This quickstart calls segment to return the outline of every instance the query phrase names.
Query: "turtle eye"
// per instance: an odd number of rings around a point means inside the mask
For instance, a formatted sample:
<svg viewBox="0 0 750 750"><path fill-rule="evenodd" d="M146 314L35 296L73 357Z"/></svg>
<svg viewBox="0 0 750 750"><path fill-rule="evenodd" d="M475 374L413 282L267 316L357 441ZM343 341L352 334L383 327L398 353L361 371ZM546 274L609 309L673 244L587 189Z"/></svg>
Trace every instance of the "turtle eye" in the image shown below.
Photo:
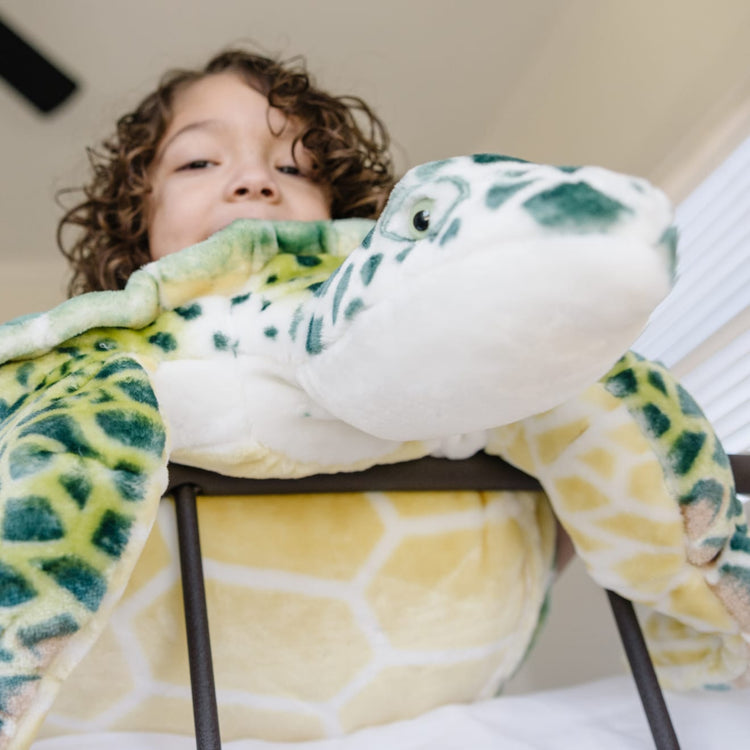
<svg viewBox="0 0 750 750"><path fill-rule="evenodd" d="M416 231L422 233L427 231L430 225L430 211L427 209L421 209L414 214L412 218L412 225Z"/></svg>
<svg viewBox="0 0 750 750"><path fill-rule="evenodd" d="M437 214L435 214L435 201L430 198L422 198L412 204L408 211L404 216L404 220L408 223L406 228L408 237L413 240L417 240L429 235L433 234L434 226L437 219Z"/></svg>
<svg viewBox="0 0 750 750"><path fill-rule="evenodd" d="M411 242L423 240L429 241L438 235L455 208L469 193L468 186L462 178L446 176L432 181L421 181L414 185L407 183L395 188L383 213L379 220L381 234L391 239Z"/></svg>

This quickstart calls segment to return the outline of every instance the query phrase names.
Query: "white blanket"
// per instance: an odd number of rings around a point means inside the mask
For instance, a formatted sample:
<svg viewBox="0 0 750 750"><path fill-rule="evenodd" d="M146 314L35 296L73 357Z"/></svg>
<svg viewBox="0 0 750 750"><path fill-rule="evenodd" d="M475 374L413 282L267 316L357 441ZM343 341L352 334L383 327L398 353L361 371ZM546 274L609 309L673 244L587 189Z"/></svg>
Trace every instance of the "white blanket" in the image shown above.
<svg viewBox="0 0 750 750"><path fill-rule="evenodd" d="M254 740L239 740L223 744L224 750L428 750L604 750L637 750L655 747L631 676L620 676L568 688L500 698L468 705L450 705L429 712L415 719L362 730L345 737L302 743L279 743ZM750 736L750 689L721 692L666 693L666 697L682 750L722 750L747 747ZM151 733L101 733L86 736L76 735L38 741L31 750L191 750L196 741L189 737Z"/></svg>

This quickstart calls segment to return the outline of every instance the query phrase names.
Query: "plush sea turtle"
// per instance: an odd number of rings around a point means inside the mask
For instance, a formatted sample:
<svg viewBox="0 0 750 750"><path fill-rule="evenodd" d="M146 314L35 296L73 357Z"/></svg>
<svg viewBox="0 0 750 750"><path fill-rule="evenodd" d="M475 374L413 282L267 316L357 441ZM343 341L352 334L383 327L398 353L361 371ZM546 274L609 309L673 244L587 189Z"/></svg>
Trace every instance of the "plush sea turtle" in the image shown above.
<svg viewBox="0 0 750 750"><path fill-rule="evenodd" d="M86 294L43 314L10 321L0 334L0 748L26 747L67 675L102 631L141 554L166 484L167 459L246 477L285 477L354 470L431 454L460 458L485 449L539 478L553 509L597 582L655 610L645 629L664 682L681 687L739 682L748 674L750 629L750 544L725 452L695 402L664 368L626 351L671 285L677 239L667 199L645 181L594 167L551 167L494 155L474 155L425 164L410 171L398 184L378 222L351 220L312 223L239 221L200 244L148 265L133 275L124 291ZM524 545L538 550L539 569L525 590L508 590L523 614L503 638L503 657L484 676L484 692L493 691L516 669L531 642L549 581L554 532L546 499L527 518ZM287 695L292 705L318 701L333 733L358 724L341 719L366 670L329 695ZM389 639L383 589L351 607L377 630L371 646Z"/></svg>

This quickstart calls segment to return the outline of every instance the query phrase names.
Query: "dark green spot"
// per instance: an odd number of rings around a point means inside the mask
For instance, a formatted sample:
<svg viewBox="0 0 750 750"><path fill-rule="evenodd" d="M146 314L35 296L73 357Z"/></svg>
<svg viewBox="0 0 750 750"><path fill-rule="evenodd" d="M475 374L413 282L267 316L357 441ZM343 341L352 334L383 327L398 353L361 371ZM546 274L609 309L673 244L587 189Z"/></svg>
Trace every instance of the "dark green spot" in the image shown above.
<svg viewBox="0 0 750 750"><path fill-rule="evenodd" d="M720 441L716 437L715 439L714 450L712 456L712 460L719 466L724 468L730 465L729 459Z"/></svg>
<svg viewBox="0 0 750 750"><path fill-rule="evenodd" d="M725 489L721 483L713 479L702 479L695 483L688 494L679 498L679 504L687 506L699 503L707 503L712 506L712 521L720 510L722 503Z"/></svg>
<svg viewBox="0 0 750 750"><path fill-rule="evenodd" d="M276 274L272 274L267 277L266 282L268 284L272 284L278 281L278 275Z"/></svg>
<svg viewBox="0 0 750 750"><path fill-rule="evenodd" d="M17 694L22 691L26 684L40 679L38 675L15 675L0 677L0 712L7 715L11 713L10 705Z"/></svg>
<svg viewBox="0 0 750 750"><path fill-rule="evenodd" d="M40 435L54 440L62 444L67 452L88 458L95 457L99 454L90 446L76 422L70 417L64 414L54 414L38 420L28 425L20 432L19 437L26 437L30 435Z"/></svg>
<svg viewBox="0 0 750 750"><path fill-rule="evenodd" d="M165 332L157 332L148 338L149 343L153 344L161 349L165 352L175 351L177 348L177 342L175 338L171 333Z"/></svg>
<svg viewBox="0 0 750 750"><path fill-rule="evenodd" d="M491 209L496 209L519 191L531 183L532 181L518 182L520 183L495 185L489 189L485 197L486 206Z"/></svg>
<svg viewBox="0 0 750 750"><path fill-rule="evenodd" d="M215 332L213 335L213 343L215 348L220 351L225 351L229 348L229 344L230 340L228 336L220 332Z"/></svg>
<svg viewBox="0 0 750 750"><path fill-rule="evenodd" d="M92 404L98 404L110 402L114 400L114 397L108 392L102 389L99 389L90 396L89 402Z"/></svg>
<svg viewBox="0 0 750 750"><path fill-rule="evenodd" d="M456 237L460 229L461 221L457 216L453 220L446 231L443 234L439 243L441 247L451 240Z"/></svg>
<svg viewBox="0 0 750 750"><path fill-rule="evenodd" d="M145 494L146 486L146 477L139 467L131 463L125 461L117 463L112 471L112 477L116 487L123 499L129 502L134 502L142 500Z"/></svg>
<svg viewBox="0 0 750 750"><path fill-rule="evenodd" d="M95 376L96 379L106 379L117 373L129 370L142 370L143 368L134 360L130 358L124 357L109 362L98 371Z"/></svg>
<svg viewBox="0 0 750 750"><path fill-rule="evenodd" d="M127 412L123 410L100 411L95 416L96 422L109 437L127 446L146 451L158 456L162 454L165 443L165 433L163 428L160 424L145 416L136 412Z"/></svg>
<svg viewBox="0 0 750 750"><path fill-rule="evenodd" d="M408 256L414 248L416 244L411 244L406 247L397 254L395 258L397 262L402 263Z"/></svg>
<svg viewBox="0 0 750 750"><path fill-rule="evenodd" d="M365 236L361 242L361 246L365 249L369 249L373 237L375 232L375 227L373 227Z"/></svg>
<svg viewBox="0 0 750 750"><path fill-rule="evenodd" d="M363 264L360 270L360 274L362 281L365 286L369 285L373 278L383 258L383 254L375 254L367 259Z"/></svg>
<svg viewBox="0 0 750 750"><path fill-rule="evenodd" d="M618 221L623 214L632 212L626 206L596 190L585 183L565 183L531 197L522 205L540 225L558 231L597 232L606 230Z"/></svg>
<svg viewBox="0 0 750 750"><path fill-rule="evenodd" d="M322 261L320 257L315 255L297 255L296 258L298 265L305 267L315 267L321 264Z"/></svg>
<svg viewBox="0 0 750 750"><path fill-rule="evenodd" d="M577 171L582 167L578 166L559 166L558 168L560 172L571 174L576 172Z"/></svg>
<svg viewBox="0 0 750 750"><path fill-rule="evenodd" d="M60 484L79 507L83 508L88 500L93 488L91 481L83 474L71 473L61 475L58 480Z"/></svg>
<svg viewBox="0 0 750 750"><path fill-rule="evenodd" d="M149 383L143 380L131 379L128 379L117 382L117 387L125 393L128 397L137 402L145 404L155 409L158 409L158 403L155 395Z"/></svg>
<svg viewBox="0 0 750 750"><path fill-rule="evenodd" d="M47 379L46 377L37 383L37 384L34 389L35 392L39 391L43 389L47 386Z"/></svg>
<svg viewBox="0 0 750 750"><path fill-rule="evenodd" d="M332 305L332 320L334 324L337 320L339 307L343 297L347 289L353 270L353 265L348 265L337 284Z"/></svg>
<svg viewBox="0 0 750 750"><path fill-rule="evenodd" d="M175 308L174 312L185 320L190 321L196 319L202 315L202 309L199 303L191 303L191 304ZM234 305L234 298L232 301Z"/></svg>
<svg viewBox="0 0 750 750"><path fill-rule="evenodd" d="M32 648L41 642L48 639L67 636L79 631L79 627L74 618L68 613L58 615L39 623L18 629L18 637L23 646L27 648Z"/></svg>
<svg viewBox="0 0 750 750"><path fill-rule="evenodd" d="M75 359L81 358L86 355L81 354L79 347L71 345L64 345L56 348L55 352L56 351L63 354L67 354L71 357Z"/></svg>
<svg viewBox="0 0 750 750"><path fill-rule="evenodd" d="M685 388L678 384L677 389L680 407L682 411L685 415L692 416L702 417L703 414L700 408L693 398Z"/></svg>
<svg viewBox="0 0 750 750"><path fill-rule="evenodd" d="M318 292L320 288L324 286L325 282L319 281L320 282L315 282L311 284L306 287L307 291L312 292L316 297Z"/></svg>
<svg viewBox="0 0 750 750"><path fill-rule="evenodd" d="M238 295L231 298L230 302L232 307L243 303L247 301L251 297L251 293L246 293L244 294Z"/></svg>
<svg viewBox="0 0 750 750"><path fill-rule="evenodd" d="M750 569L736 565L724 564L719 569L720 573L724 576L731 578L741 587L742 593L738 599L745 599L750 593ZM726 582L725 578L722 583Z"/></svg>
<svg viewBox="0 0 750 750"><path fill-rule="evenodd" d="M685 431L676 439L671 448L668 455L671 464L675 473L681 476L686 474L690 471L706 440L706 434L703 432L695 432Z"/></svg>
<svg viewBox="0 0 750 750"><path fill-rule="evenodd" d="M133 522L132 518L117 513L108 509L103 515L102 519L92 538L92 543L107 554L114 558L119 558L126 546L130 536L130 530Z"/></svg>
<svg viewBox="0 0 750 750"><path fill-rule="evenodd" d="M655 437L660 437L669 430L671 426L671 422L667 415L662 412L654 403L648 403L643 408L643 412L648 427Z"/></svg>
<svg viewBox="0 0 750 750"><path fill-rule="evenodd" d="M303 314L301 304L294 311L290 325L289 331L289 335L292 341L296 341L296 337L298 329L302 319Z"/></svg>
<svg viewBox="0 0 750 750"><path fill-rule="evenodd" d="M28 399L28 394L24 394L9 405L4 399L0 399L0 423L15 413L23 404Z"/></svg>
<svg viewBox="0 0 750 750"><path fill-rule="evenodd" d="M84 606L92 612L97 610L102 598L106 592L106 582L96 569L85 561L73 555L64 556L36 561L37 566L46 574L53 578L58 585L69 592Z"/></svg>
<svg viewBox="0 0 750 750"><path fill-rule="evenodd" d="M357 297L350 302L347 306L345 310L344 315L347 320L351 320L360 312L366 308L363 301L361 298Z"/></svg>
<svg viewBox="0 0 750 750"><path fill-rule="evenodd" d="M629 368L607 379L605 383L605 387L611 394L617 398L623 398L637 393L638 387L637 380L634 371Z"/></svg>
<svg viewBox="0 0 750 750"><path fill-rule="evenodd" d="M0 607L13 607L24 603L35 597L37 593L30 583L18 572L7 564L0 562Z"/></svg>
<svg viewBox="0 0 750 750"><path fill-rule="evenodd" d="M310 318L306 341L306 351L310 354L318 354L322 352L324 348L322 341L322 334L323 322L322 318L314 316Z"/></svg>
<svg viewBox="0 0 750 750"><path fill-rule="evenodd" d="M264 335L269 338L274 339L278 336L278 328L271 326L264 329Z"/></svg>
<svg viewBox="0 0 750 750"><path fill-rule="evenodd" d="M732 537L730 541L730 549L732 550L750 553L750 539L745 534L736 532Z"/></svg>
<svg viewBox="0 0 750 750"><path fill-rule="evenodd" d="M260 311L262 312L266 310L271 304L272 303L268 300L263 300L261 304Z"/></svg>
<svg viewBox="0 0 750 750"><path fill-rule="evenodd" d="M18 383L23 387L27 387L29 378L34 369L34 364L30 362L24 362L18 369L15 376Z"/></svg>
<svg viewBox="0 0 750 750"><path fill-rule="evenodd" d="M2 530L3 539L12 542L43 542L62 538L64 534L64 529L60 518L51 505L47 498L33 495L20 498L12 498L7 501Z"/></svg>
<svg viewBox="0 0 750 750"><path fill-rule="evenodd" d="M53 456L52 452L37 445L24 444L12 450L9 456L9 471L12 479L17 479L37 473L43 470L47 465Z"/></svg>
<svg viewBox="0 0 750 750"><path fill-rule="evenodd" d="M485 153L480 154L475 154L471 157L473 162L479 164L488 164L500 162L510 162L529 163L525 160L504 155Z"/></svg>
<svg viewBox="0 0 750 750"><path fill-rule="evenodd" d="M666 384L663 377L661 373L655 370L650 370L648 374L648 380L649 384L655 388L660 391L665 395L668 395Z"/></svg>

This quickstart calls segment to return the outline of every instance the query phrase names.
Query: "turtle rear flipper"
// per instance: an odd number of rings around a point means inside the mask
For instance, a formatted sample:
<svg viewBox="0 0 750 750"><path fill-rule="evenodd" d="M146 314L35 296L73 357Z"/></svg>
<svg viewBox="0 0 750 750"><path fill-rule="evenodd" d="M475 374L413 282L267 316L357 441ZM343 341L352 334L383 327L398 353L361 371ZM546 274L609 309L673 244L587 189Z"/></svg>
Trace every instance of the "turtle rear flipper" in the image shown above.
<svg viewBox="0 0 750 750"><path fill-rule="evenodd" d="M646 631L647 642L653 638L654 660L664 684L679 689L738 682L750 673L750 545L741 505L736 497L731 467L718 439L695 402L664 368L629 352L604 378L577 397L547 412L493 432L487 448L539 478L559 520L571 538L589 573L600 585L661 614Z"/></svg>
<svg viewBox="0 0 750 750"><path fill-rule="evenodd" d="M83 355L71 344L30 362L9 363L0 368L0 485L2 492L0 515L0 747L24 747L43 718L63 680L94 641L123 590L149 532L166 480L166 434L146 369L132 356L109 350Z"/></svg>

